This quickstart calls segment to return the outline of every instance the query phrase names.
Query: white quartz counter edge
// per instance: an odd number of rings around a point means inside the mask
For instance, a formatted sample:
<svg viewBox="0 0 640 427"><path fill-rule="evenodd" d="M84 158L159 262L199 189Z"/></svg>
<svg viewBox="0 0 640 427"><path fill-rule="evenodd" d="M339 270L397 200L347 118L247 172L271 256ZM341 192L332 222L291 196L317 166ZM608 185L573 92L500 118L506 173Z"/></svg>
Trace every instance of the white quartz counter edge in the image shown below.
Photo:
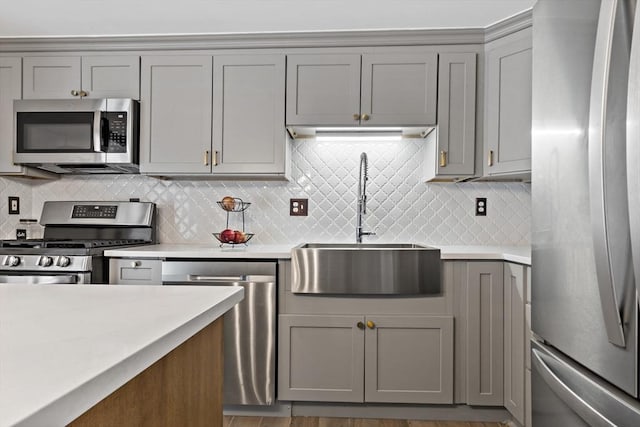
<svg viewBox="0 0 640 427"><path fill-rule="evenodd" d="M0 312L0 378L0 426L41 426L66 425L226 312L243 298L243 288L199 287L120 286L98 285L85 286L69 285L0 285L0 298L4 308ZM100 309L104 301L108 301L112 316ZM30 314L23 314L29 306L33 308ZM64 300L69 301L69 307L64 306Z"/></svg>
<svg viewBox="0 0 640 427"><path fill-rule="evenodd" d="M214 244L209 245L199 244L158 244L153 245L107 250L104 254L109 257L154 258L204 258L219 259L226 258L231 259L235 258L254 259L291 259L291 250L295 245L241 245L234 247L221 248ZM501 260L531 265L531 251L529 246L440 246L427 244L425 245L439 247L441 251L441 257L445 260L465 259L482 260Z"/></svg>
<svg viewBox="0 0 640 427"><path fill-rule="evenodd" d="M241 259L287 259L291 258L291 250L294 245L242 245L230 246L221 248L216 243L210 244L160 244L108 250L105 251L105 256L110 257L155 258L180 258Z"/></svg>

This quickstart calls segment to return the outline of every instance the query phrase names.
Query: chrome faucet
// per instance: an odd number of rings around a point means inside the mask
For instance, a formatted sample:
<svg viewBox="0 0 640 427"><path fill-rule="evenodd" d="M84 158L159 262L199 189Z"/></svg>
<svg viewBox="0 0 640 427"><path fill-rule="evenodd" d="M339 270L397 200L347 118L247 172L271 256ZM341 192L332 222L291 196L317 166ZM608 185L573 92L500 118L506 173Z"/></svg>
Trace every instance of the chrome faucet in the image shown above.
<svg viewBox="0 0 640 427"><path fill-rule="evenodd" d="M366 204L367 200L366 189L366 183L368 180L368 159L367 155L364 151L360 156L359 178L357 192L357 206L356 229L356 243L362 243L362 236L369 235L375 235L375 232L367 232L363 231L362 222L363 215L366 214Z"/></svg>

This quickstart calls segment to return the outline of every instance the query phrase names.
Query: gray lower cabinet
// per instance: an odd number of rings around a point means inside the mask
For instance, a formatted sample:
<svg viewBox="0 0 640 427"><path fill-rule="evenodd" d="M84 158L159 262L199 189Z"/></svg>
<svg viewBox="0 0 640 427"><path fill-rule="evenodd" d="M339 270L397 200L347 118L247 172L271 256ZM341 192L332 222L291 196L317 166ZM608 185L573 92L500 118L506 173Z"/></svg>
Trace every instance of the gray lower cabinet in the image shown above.
<svg viewBox="0 0 640 427"><path fill-rule="evenodd" d="M298 315L279 315L279 373L278 396L279 400L342 402L453 403L453 316L384 316Z"/></svg>
<svg viewBox="0 0 640 427"><path fill-rule="evenodd" d="M423 52L318 54L293 54L287 56L287 104L286 125L333 126L417 126L432 125L436 123L437 85L437 53L432 51Z"/></svg>
<svg viewBox="0 0 640 427"><path fill-rule="evenodd" d="M531 120L532 92L532 29L528 28L492 42L486 45L485 126L484 149L485 157L484 176L492 176L519 175L526 178L531 174L531 134L532 124Z"/></svg>
<svg viewBox="0 0 640 427"><path fill-rule="evenodd" d="M26 56L23 60L23 99L71 99L84 97L91 98L125 98L140 99L140 57L136 55L121 55L119 56Z"/></svg>
<svg viewBox="0 0 640 427"><path fill-rule="evenodd" d="M503 386L504 330L503 313L504 309L503 262L470 261L457 263L460 270L461 287L458 310L459 321L456 330L457 353L461 359L457 364L459 368L459 375L463 380L461 387L464 391L461 397L462 402L471 405L502 406L504 401Z"/></svg>
<svg viewBox="0 0 640 427"><path fill-rule="evenodd" d="M504 269L504 393L504 406L520 424L524 424L525 420L525 357L527 329L525 304L526 296L526 277L525 266L518 264L504 262Z"/></svg>
<svg viewBox="0 0 640 427"><path fill-rule="evenodd" d="M425 160L425 180L429 181L441 179L456 180L474 175L475 165L476 125L475 119L476 109L476 53L440 53L439 58L438 101L437 109L438 125L426 138Z"/></svg>
<svg viewBox="0 0 640 427"><path fill-rule="evenodd" d="M162 285L162 260L156 259L139 259L117 258L111 258L109 261L109 283L123 285L148 285L157 286Z"/></svg>

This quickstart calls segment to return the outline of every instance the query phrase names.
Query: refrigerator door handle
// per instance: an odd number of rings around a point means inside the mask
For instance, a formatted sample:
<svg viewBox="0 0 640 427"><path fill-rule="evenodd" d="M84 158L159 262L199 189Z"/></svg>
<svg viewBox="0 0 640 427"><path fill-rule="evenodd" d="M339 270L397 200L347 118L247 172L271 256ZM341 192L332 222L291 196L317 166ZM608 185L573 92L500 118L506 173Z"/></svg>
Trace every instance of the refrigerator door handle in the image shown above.
<svg viewBox="0 0 640 427"><path fill-rule="evenodd" d="M617 425L599 412L585 400L560 379L554 370L544 361L550 357L533 348L531 351L531 360L537 373L539 374L547 385L571 410L577 414L591 426L596 426L617 427ZM560 363L554 363L555 370L562 370L561 375L565 376L572 374L570 367L561 365ZM584 395L591 395L594 391L581 388ZM595 390L595 396L600 394L601 390ZM594 385L594 389L598 386ZM580 375L576 373L573 375Z"/></svg>
<svg viewBox="0 0 640 427"><path fill-rule="evenodd" d="M636 277L640 277L640 190L640 137L640 31L634 31L631 46L629 73L629 82L628 86L629 94L627 101L627 133L626 150L628 205L633 266ZM634 23L640 28L640 7L636 7ZM636 298L640 308L640 290L636 284Z"/></svg>
<svg viewBox="0 0 640 427"><path fill-rule="evenodd" d="M626 264L615 256L621 256L620 248L624 248L629 236L628 224L626 200L627 196L625 187L627 178L621 169L612 166L612 160L622 149L619 144L624 141L626 129L623 123L626 118L626 106L612 100L627 90L626 76L622 87L618 86L620 74L628 72L628 58L624 57L624 47L613 43L624 43L627 28L621 28L618 14L629 12L621 9L628 5L622 0L602 0L595 47L591 92L588 142L589 168L590 207L596 271L601 307L608 339L612 344L625 348L626 342L621 312L624 304L618 301L617 289L627 289L627 280L633 280L629 267L630 259ZM611 217L619 214L624 210L624 220ZM616 254L612 253L615 248Z"/></svg>

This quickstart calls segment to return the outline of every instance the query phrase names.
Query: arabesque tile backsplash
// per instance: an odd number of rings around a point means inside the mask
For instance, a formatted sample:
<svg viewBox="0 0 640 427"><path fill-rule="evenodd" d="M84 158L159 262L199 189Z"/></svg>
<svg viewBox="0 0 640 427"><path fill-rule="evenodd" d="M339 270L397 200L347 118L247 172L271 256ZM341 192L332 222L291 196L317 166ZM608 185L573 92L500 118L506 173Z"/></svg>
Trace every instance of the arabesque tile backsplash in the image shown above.
<svg viewBox="0 0 640 427"><path fill-rule="evenodd" d="M521 183L443 183L425 184L422 179L424 140L359 142L301 140L293 142L291 181L164 180L140 175L122 175L66 176L54 181L0 178L0 238L14 238L19 218L38 217L45 200L126 200L133 197L157 203L159 213L159 240L164 243L218 243L211 234L226 228L226 213L215 203L227 194L252 203L246 213L246 231L256 233L250 244L294 244L306 241L354 241L355 235L356 193L360 152L367 152L369 160L368 203L364 222L365 230L374 230L378 234L367 241L416 242L439 245L524 245L530 243L530 185ZM309 217L289 217L289 198L309 198ZM7 215L7 196L19 196L21 200L21 215ZM474 217L475 197L487 197L487 217ZM231 214L229 228L240 228L241 214Z"/></svg>

